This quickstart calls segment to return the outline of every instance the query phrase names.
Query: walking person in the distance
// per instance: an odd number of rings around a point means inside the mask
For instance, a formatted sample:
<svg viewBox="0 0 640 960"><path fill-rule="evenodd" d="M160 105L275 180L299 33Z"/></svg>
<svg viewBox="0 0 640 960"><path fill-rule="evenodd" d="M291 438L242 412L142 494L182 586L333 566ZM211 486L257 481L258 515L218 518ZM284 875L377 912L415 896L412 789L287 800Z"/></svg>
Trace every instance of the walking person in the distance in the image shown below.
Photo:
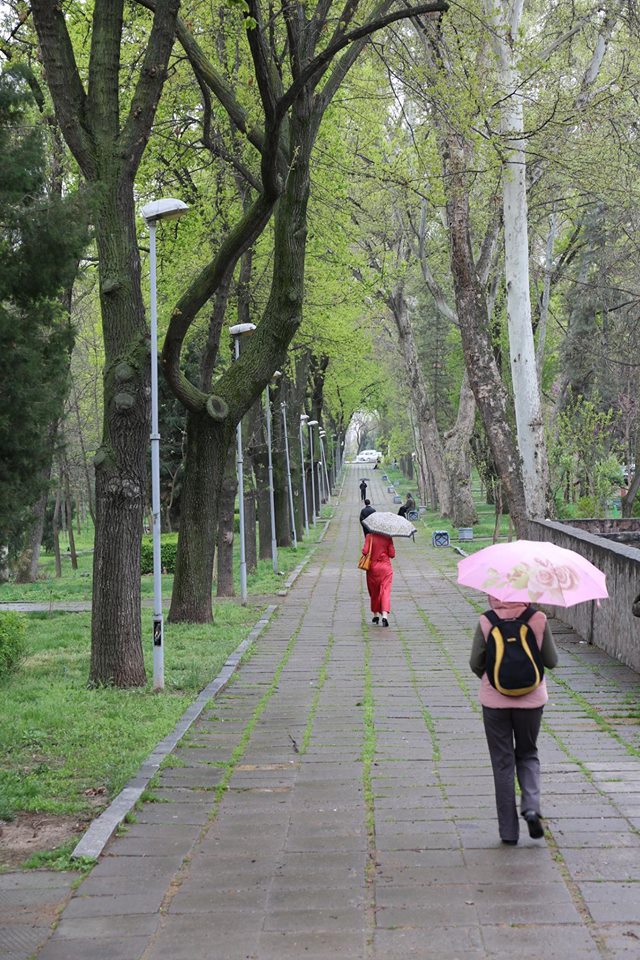
<svg viewBox="0 0 640 960"><path fill-rule="evenodd" d="M371 501L368 499L364 499L364 507L361 509L359 517L360 522L365 535L366 536L368 532L367 528L364 522L368 516L376 512L375 508L371 505Z"/></svg>

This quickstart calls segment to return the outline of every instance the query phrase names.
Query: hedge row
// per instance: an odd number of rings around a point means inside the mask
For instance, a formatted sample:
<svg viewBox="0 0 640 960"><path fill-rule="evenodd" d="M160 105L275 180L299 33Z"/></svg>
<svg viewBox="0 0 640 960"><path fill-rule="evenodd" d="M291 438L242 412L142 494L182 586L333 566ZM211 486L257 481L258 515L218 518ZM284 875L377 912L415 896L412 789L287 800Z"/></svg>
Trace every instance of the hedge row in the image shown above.
<svg viewBox="0 0 640 960"><path fill-rule="evenodd" d="M164 573L175 573L175 568L178 537L177 533L161 535L161 566ZM142 540L141 557L141 575L153 573L153 540L151 536L144 536Z"/></svg>

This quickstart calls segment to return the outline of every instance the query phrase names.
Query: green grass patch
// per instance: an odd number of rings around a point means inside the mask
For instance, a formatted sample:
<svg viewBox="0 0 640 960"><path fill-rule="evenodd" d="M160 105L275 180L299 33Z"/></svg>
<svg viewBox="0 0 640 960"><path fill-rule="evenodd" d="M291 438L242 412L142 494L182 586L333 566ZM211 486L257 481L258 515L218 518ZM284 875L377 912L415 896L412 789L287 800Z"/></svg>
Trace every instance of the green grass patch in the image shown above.
<svg viewBox="0 0 640 960"><path fill-rule="evenodd" d="M17 671L0 687L0 818L9 819L19 811L91 815L120 791L158 741L168 734L194 697L219 671L226 658L246 636L262 612L254 607L243 607L232 601L218 601L215 606L216 623L208 625L165 625L165 694L152 694L152 634L151 611L143 610L143 639L149 683L146 688L123 690L115 688L87 689L90 658L90 614L28 615L25 658Z"/></svg>
<svg viewBox="0 0 640 960"><path fill-rule="evenodd" d="M42 554L37 582L20 585L11 581L0 586L0 602L23 602L43 604L66 601L77 602L90 602L92 597L92 572L93 560L92 549L88 548L78 559L78 570L72 570L69 555L62 553L62 577L56 578L53 556ZM278 565L280 576L274 572L271 558L259 560L256 571L248 573L247 584L249 592L255 594L275 593L283 587L288 574L313 550L324 528L324 523L319 523L316 528L311 527L309 539L299 543L295 550L291 547L278 549ZM153 574L141 575L141 596L150 600L153 596ZM234 577L236 594L240 595L239 564L239 538L236 536L234 550ZM161 577L163 598L170 598L173 586L173 574L166 574ZM331 508L324 507L322 513L323 519L331 516ZM215 595L215 581L212 589Z"/></svg>

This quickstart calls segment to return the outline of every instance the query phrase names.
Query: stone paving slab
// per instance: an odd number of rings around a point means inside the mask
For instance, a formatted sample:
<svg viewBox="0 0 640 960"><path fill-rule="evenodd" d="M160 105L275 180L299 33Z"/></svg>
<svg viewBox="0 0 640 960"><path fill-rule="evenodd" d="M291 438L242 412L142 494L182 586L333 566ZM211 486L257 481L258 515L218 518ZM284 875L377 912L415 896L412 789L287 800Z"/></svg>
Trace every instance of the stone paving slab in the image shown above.
<svg viewBox="0 0 640 960"><path fill-rule="evenodd" d="M390 629L371 627L364 578L355 565L362 538L358 521L357 468L353 469L324 541L305 568L230 687L194 721L177 751L182 765L163 769L155 793L168 803L145 804L130 831L111 842L104 857L74 895L54 935L40 955L46 960L170 960L336 960L485 960L596 960L640 960L640 743L638 726L615 721L630 696L640 696L640 679L555 621L553 626L561 651L556 683L552 672L540 741L546 840L532 841L524 832L517 847L503 847L497 834L492 777L477 698L477 681L468 669L470 641L484 598L455 584L455 555L434 549L420 532L416 543L398 541ZM369 488L375 503L388 506L388 498L375 475ZM228 778L228 789L217 802L215 786Z"/></svg>

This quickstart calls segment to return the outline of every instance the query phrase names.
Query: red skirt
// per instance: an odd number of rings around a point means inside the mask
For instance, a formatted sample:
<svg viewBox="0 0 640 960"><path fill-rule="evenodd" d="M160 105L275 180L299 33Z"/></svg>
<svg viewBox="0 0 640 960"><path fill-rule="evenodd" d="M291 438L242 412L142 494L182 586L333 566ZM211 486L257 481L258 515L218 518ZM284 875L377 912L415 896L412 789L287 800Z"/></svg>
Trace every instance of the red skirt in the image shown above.
<svg viewBox="0 0 640 960"><path fill-rule="evenodd" d="M390 612L391 608L391 589L393 577L393 569L390 563L382 563L372 564L366 575L368 592L370 596L371 610L374 613Z"/></svg>

